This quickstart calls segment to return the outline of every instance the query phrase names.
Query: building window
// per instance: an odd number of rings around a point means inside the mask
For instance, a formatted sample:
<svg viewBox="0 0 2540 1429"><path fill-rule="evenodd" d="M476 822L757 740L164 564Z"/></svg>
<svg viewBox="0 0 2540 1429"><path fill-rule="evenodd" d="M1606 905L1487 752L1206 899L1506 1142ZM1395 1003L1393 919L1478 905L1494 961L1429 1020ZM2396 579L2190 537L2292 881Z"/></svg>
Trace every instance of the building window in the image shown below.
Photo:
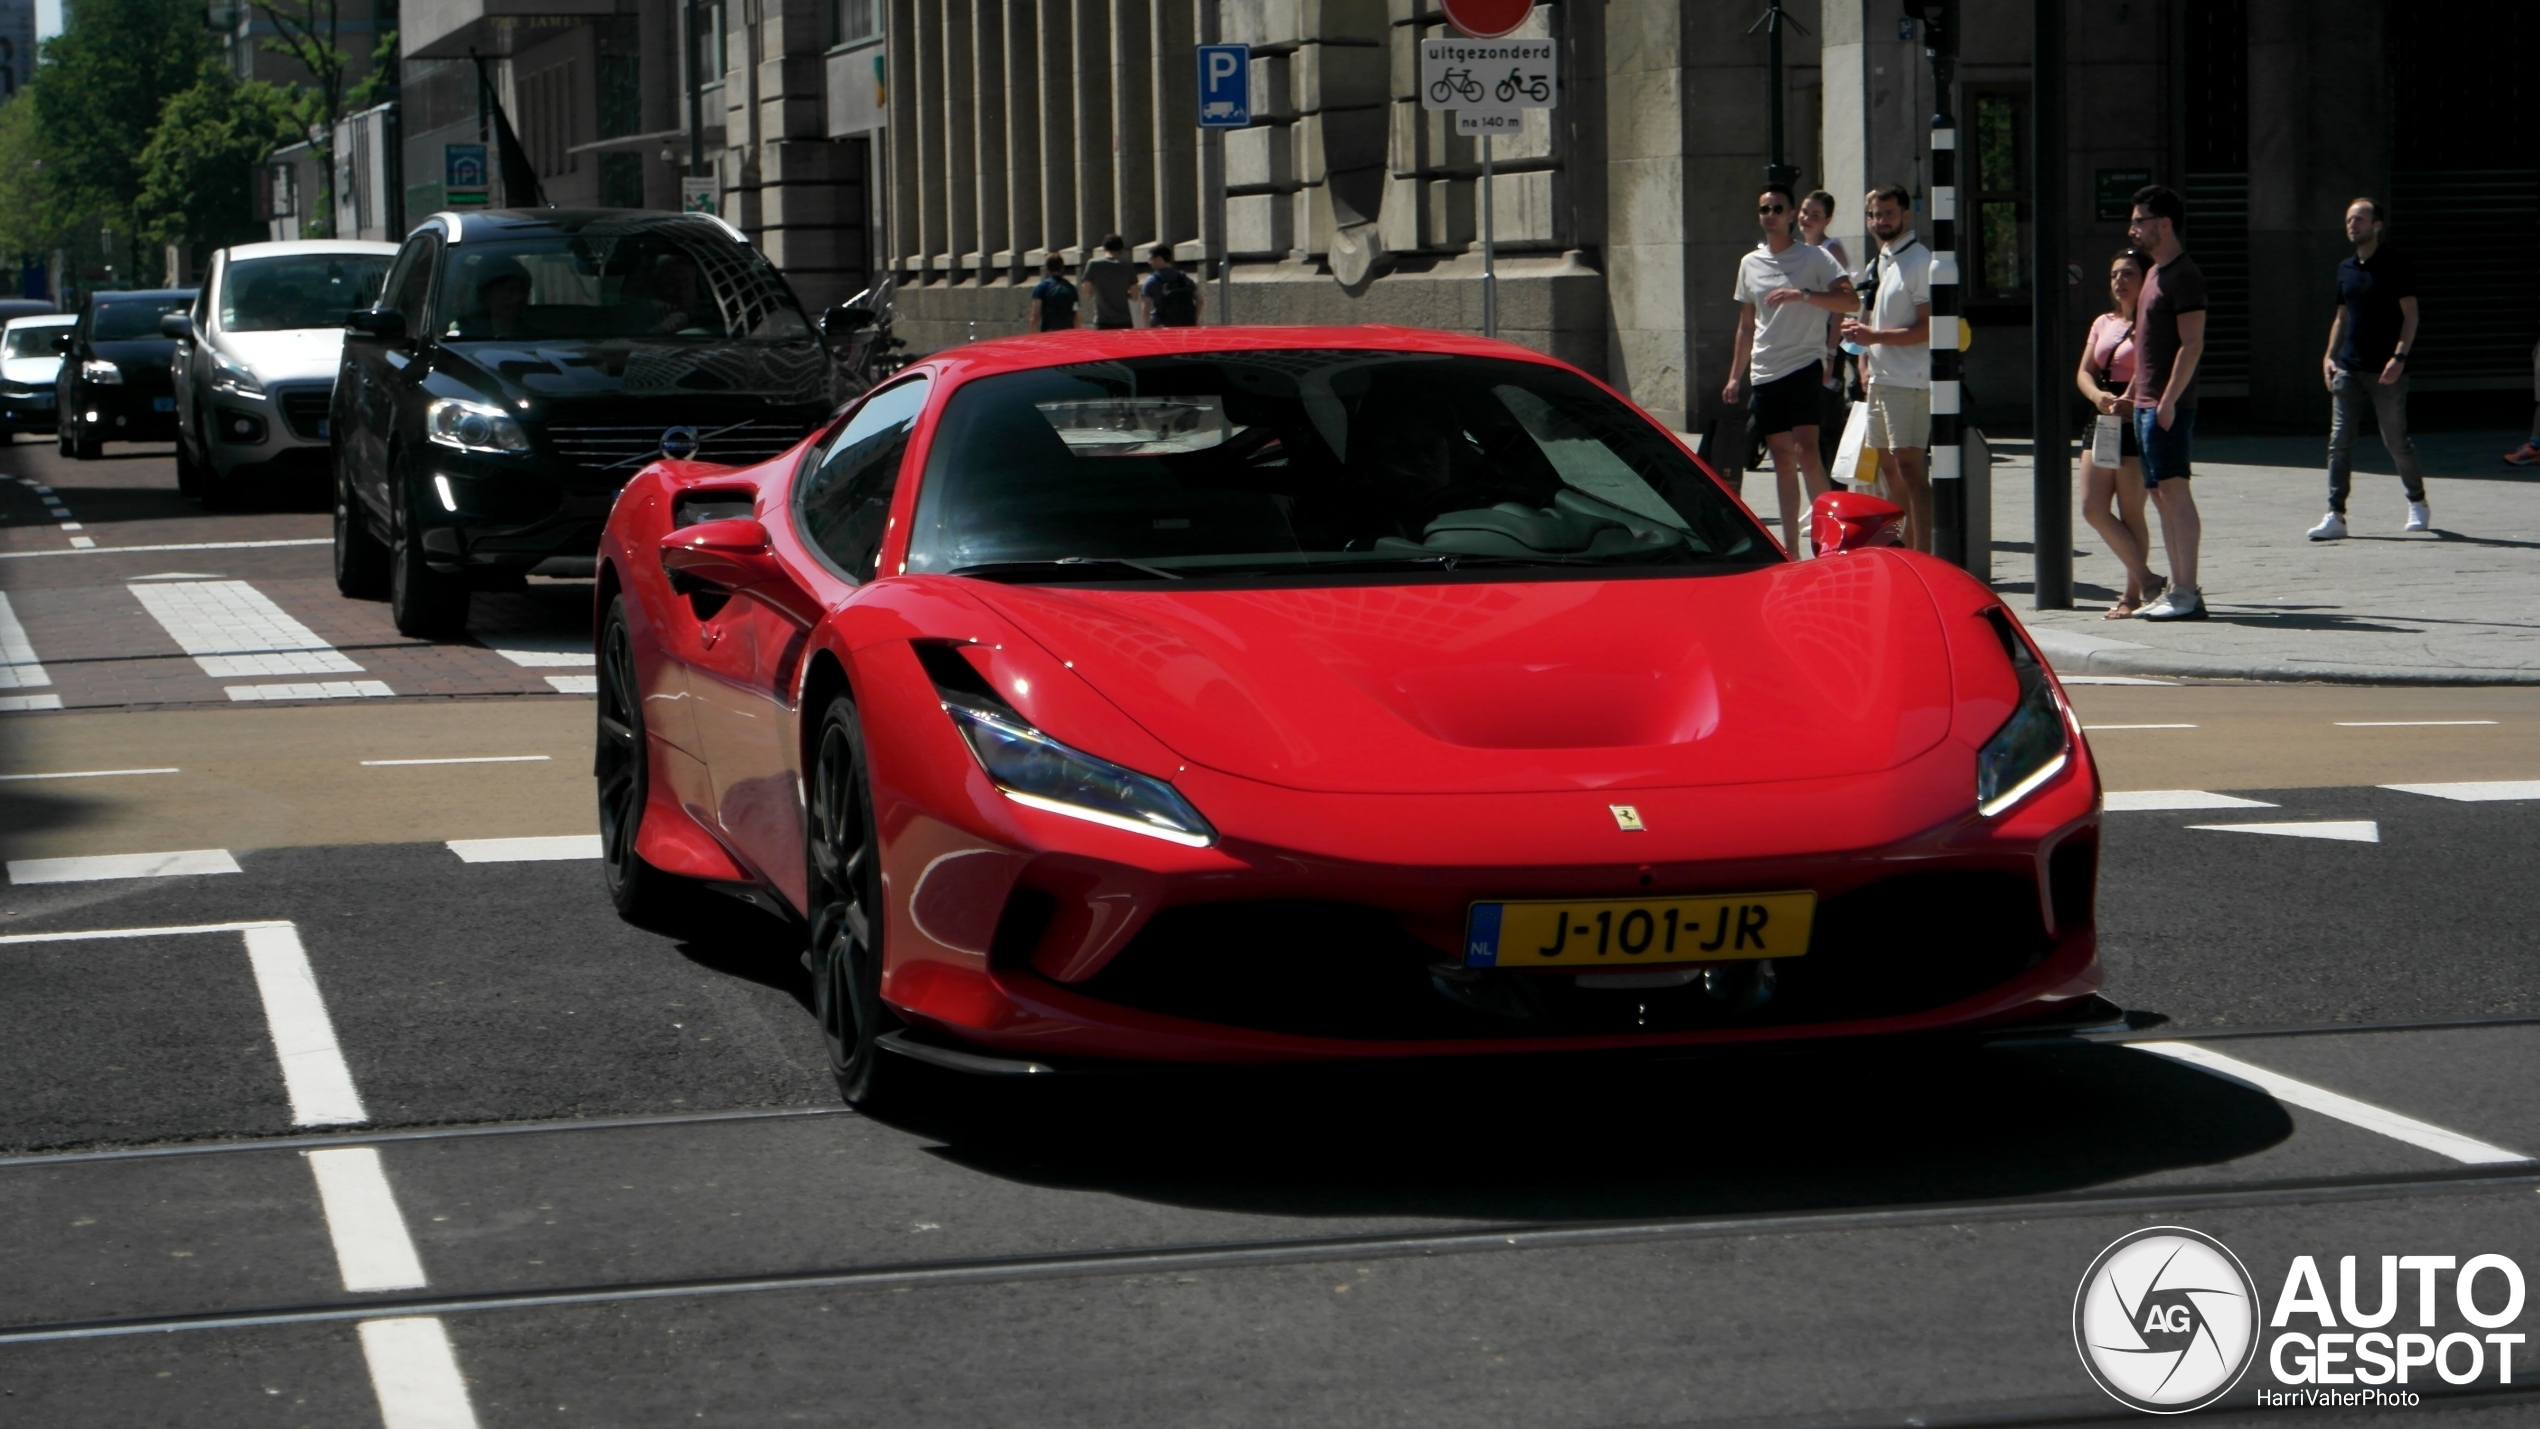
<svg viewBox="0 0 2540 1429"><path fill-rule="evenodd" d="M1962 247L1970 249L1973 262L1966 266L1970 302L2004 304L2027 301L2031 289L2028 270L2032 211L2026 183L2029 172L2030 124L2029 96L2025 88L1971 88L1967 99L1974 118L1972 164L1961 208Z"/></svg>
<svg viewBox="0 0 2540 1429"><path fill-rule="evenodd" d="M519 82L522 140L540 178L572 173L578 166L571 150L575 140L575 64L569 60L531 74Z"/></svg>
<svg viewBox="0 0 2540 1429"><path fill-rule="evenodd" d="M643 123L639 32L636 17L607 17L597 22L599 138L615 138L639 134Z"/></svg>
<svg viewBox="0 0 2540 1429"><path fill-rule="evenodd" d="M881 0L830 0L831 37L831 47L859 44L878 38L881 33Z"/></svg>
<svg viewBox="0 0 2540 1429"><path fill-rule="evenodd" d="M713 0L713 3L698 3L693 10L698 31L693 51L697 57L699 89L711 89L723 84L728 63L728 15L725 0Z"/></svg>

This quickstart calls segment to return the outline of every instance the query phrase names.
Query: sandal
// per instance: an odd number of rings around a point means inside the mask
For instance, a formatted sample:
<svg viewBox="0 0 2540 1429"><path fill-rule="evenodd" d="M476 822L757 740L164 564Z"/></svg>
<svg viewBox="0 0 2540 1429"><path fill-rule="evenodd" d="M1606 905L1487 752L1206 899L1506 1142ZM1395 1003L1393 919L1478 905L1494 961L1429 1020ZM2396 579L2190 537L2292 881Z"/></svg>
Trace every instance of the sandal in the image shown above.
<svg viewBox="0 0 2540 1429"><path fill-rule="evenodd" d="M2130 604L2120 600L2105 611L2101 618L2105 620L2119 620L2132 618L2140 607L2140 604Z"/></svg>

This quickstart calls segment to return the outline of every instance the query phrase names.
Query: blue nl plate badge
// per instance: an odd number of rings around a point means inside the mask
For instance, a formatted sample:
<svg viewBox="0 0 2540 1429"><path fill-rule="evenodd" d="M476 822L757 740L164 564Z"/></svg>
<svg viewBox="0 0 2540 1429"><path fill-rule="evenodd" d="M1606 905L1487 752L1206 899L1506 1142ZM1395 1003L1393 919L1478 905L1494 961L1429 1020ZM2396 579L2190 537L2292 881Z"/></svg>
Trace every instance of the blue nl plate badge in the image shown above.
<svg viewBox="0 0 2540 1429"><path fill-rule="evenodd" d="M1495 967L1497 962L1504 905L1496 903L1474 904L1469 915L1465 964L1470 967Z"/></svg>
<svg viewBox="0 0 2540 1429"><path fill-rule="evenodd" d="M153 397L152 406L153 411L159 413L166 413L175 411L175 402L172 396Z"/></svg>

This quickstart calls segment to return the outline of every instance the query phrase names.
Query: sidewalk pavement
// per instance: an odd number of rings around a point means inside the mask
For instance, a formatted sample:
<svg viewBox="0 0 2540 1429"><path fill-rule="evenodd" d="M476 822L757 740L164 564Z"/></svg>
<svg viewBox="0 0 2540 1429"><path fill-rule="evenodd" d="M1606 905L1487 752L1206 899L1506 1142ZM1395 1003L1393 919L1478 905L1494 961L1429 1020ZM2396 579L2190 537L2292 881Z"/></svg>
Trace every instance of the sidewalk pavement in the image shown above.
<svg viewBox="0 0 2540 1429"><path fill-rule="evenodd" d="M2504 466L2498 458L2524 435L2517 429L2418 435L2434 530L2404 535L2405 496L2376 435L2359 442L2347 540L2313 543L2305 535L2325 511L2325 435L2218 437L2197 442L2195 487L2204 528L2199 574L2212 618L2202 622L2105 621L2100 616L2123 590L2123 571L2075 510L2074 609L2032 609L2033 493L2027 442L1995 443L1992 578L2060 673L2145 677L2406 684L2540 684L2540 472ZM1749 473L1745 486L1763 516L1773 507L1771 474ZM2153 569L2167 573L2166 555L2155 555Z"/></svg>

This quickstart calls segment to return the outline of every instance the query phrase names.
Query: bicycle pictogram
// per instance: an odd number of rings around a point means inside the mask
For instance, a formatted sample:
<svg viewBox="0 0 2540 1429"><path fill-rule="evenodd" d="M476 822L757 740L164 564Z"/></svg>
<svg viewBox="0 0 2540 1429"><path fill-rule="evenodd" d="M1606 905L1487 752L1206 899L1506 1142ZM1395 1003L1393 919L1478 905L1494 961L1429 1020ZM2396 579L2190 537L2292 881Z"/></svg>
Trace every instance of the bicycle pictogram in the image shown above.
<svg viewBox="0 0 2540 1429"><path fill-rule="evenodd" d="M1437 82L1431 86L1430 94L1433 102L1442 104L1459 97L1466 103L1478 103L1484 96L1484 85L1474 78L1469 69L1448 69Z"/></svg>

